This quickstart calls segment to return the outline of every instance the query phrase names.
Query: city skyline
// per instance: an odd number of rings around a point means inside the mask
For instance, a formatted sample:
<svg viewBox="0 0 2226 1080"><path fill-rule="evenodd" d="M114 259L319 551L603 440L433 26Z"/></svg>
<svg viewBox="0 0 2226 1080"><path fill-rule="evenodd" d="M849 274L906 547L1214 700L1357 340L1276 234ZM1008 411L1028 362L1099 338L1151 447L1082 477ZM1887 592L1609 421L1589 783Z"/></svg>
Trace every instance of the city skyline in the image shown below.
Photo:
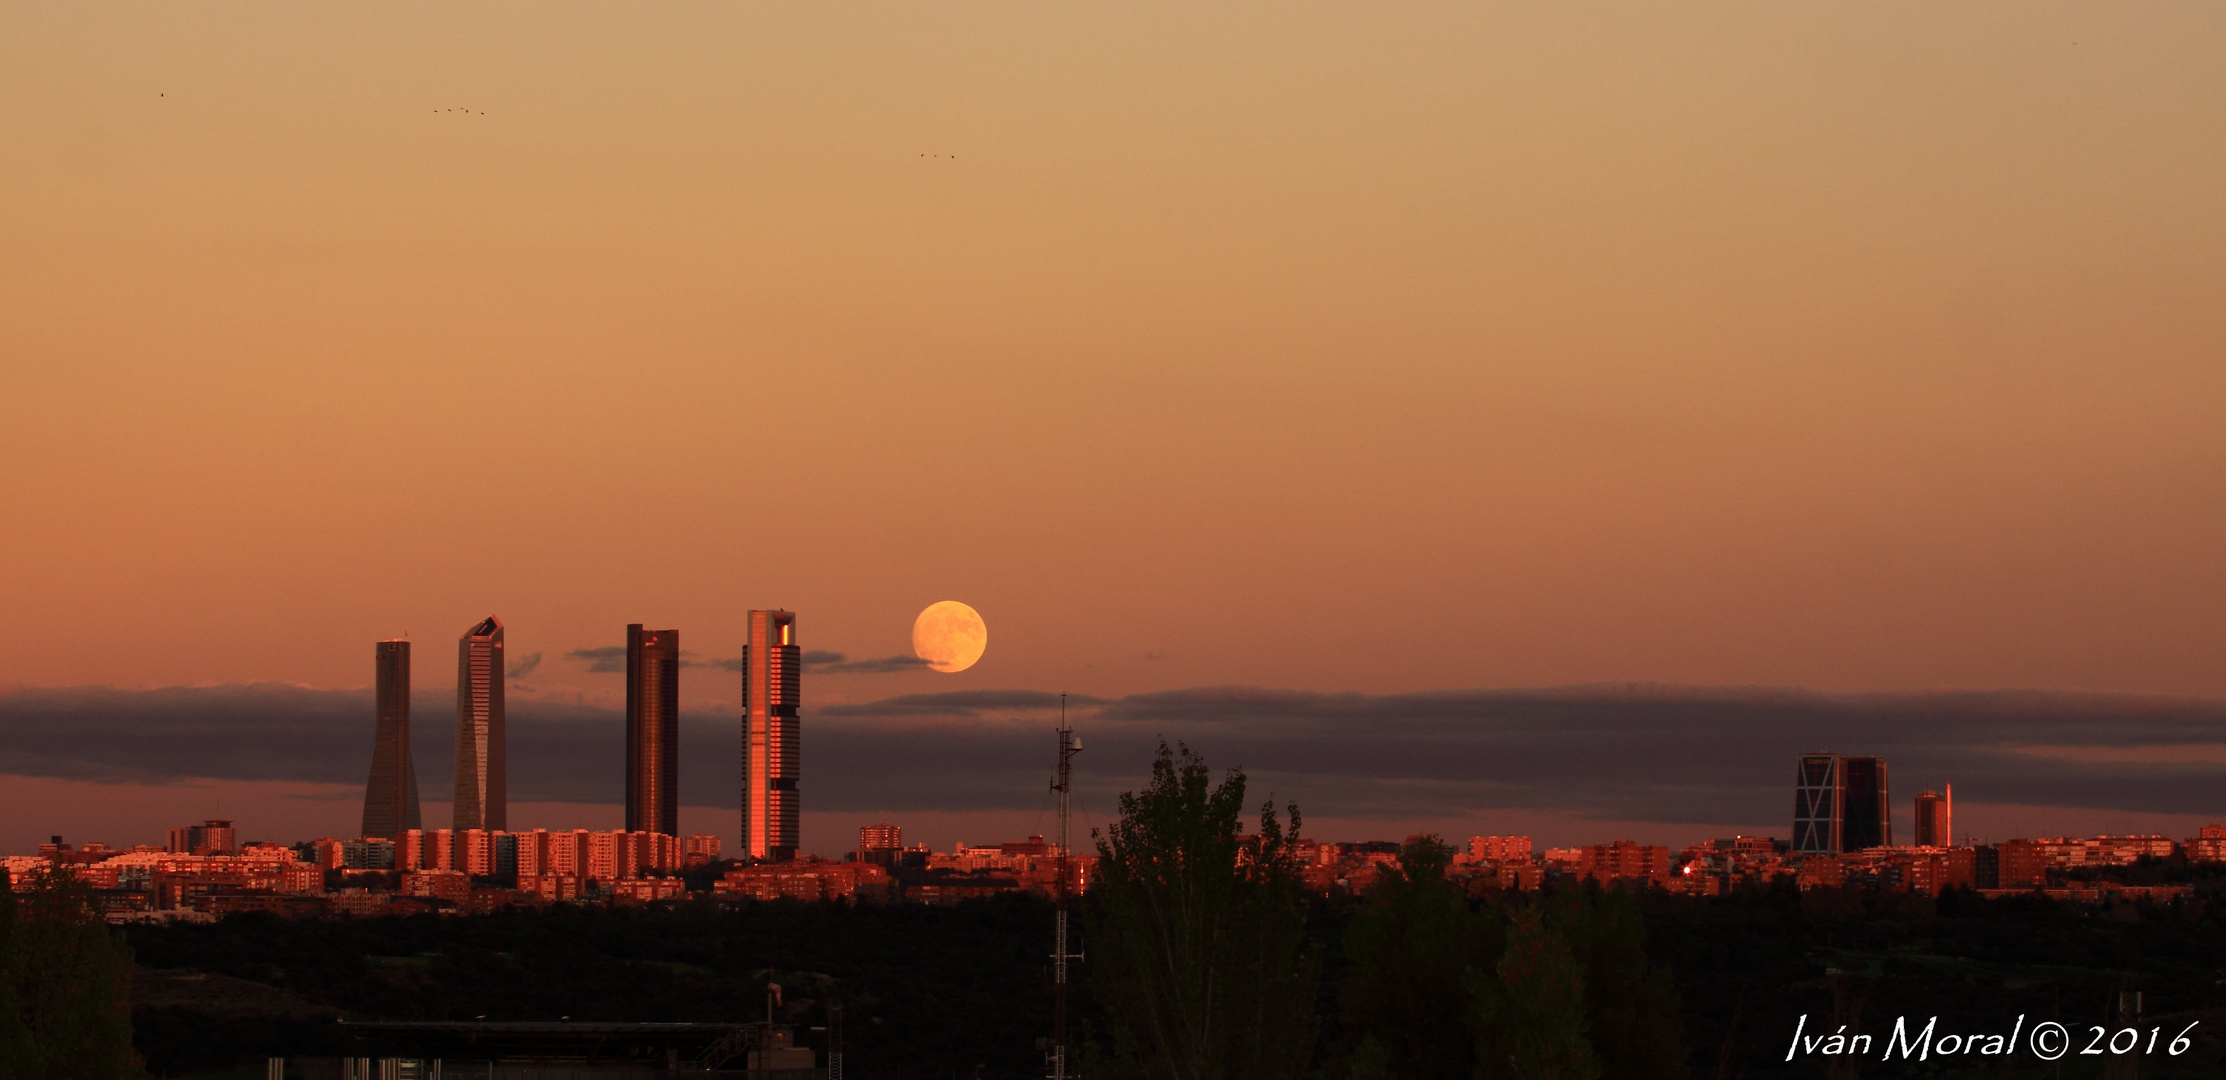
<svg viewBox="0 0 2226 1080"><path fill-rule="evenodd" d="M23 1060L186 1080L532 1080L531 1075L1090 1075L1735 1077L1883 1067L2215 1072L2225 1057L2226 703L2226 4L1972 0L1967 4L1271 5L321 4L0 4L0 851L27 949L0 995L25 1003Z"/></svg>
<svg viewBox="0 0 2226 1080"><path fill-rule="evenodd" d="M1941 694L1887 699L1663 688L1631 692L1569 691L1372 698L1223 690L1070 701L1096 752L1077 778L1077 820L1087 824L1139 781L1159 735L1247 769L1254 790L1299 802L1317 839L1348 840L1416 832L1515 831L1556 843L1610 835L1657 843L1700 835L1785 834L1783 754L1800 745L1876 746L1913 784L1936 788L1949 778L1978 799L1957 808L1956 831L1977 837L2190 831L2211 817L2218 766L2193 753L2158 759L2119 748L2190 744L2226 722L2226 711L2181 701ZM152 842L149 821L224 816L330 836L357 830L375 695L278 688L216 688L160 692L0 696L0 768L31 773L0 792L0 815L25 843L52 833ZM1048 774L1038 742L1055 721L1058 695L1002 691L888 698L879 703L814 709L812 807L798 822L801 850L842 851L861 822L901 814L914 836L938 843L1041 831L1035 804ZM622 827L624 772L608 754L625 730L623 711L535 701L512 711L512 783L528 792L510 819L554 827ZM737 851L734 752L742 717L706 709L682 713L681 831L719 834ZM1888 807L1896 838L1915 833L1907 790ZM152 787L125 780L130 775L181 777ZM90 768L117 780L65 780ZM427 823L447 817L437 802L425 809ZM1347 733L1361 729L1381 737L1354 743ZM448 787L435 759L430 783Z"/></svg>

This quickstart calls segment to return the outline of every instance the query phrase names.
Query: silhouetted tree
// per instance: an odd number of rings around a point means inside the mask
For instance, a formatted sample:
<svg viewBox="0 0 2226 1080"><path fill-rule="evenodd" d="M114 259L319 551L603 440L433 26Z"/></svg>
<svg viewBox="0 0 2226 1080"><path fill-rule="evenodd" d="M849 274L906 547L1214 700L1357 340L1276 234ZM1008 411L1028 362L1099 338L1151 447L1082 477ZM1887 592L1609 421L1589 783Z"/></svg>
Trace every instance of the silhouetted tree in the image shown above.
<svg viewBox="0 0 2226 1080"><path fill-rule="evenodd" d="M1597 1080L1601 1071L1591 1043L1582 973L1563 936L1546 921L1540 908L1533 907L1514 913L1504 948L1492 975L1472 969L1467 979L1476 1006L1478 1077L1518 1080Z"/></svg>
<svg viewBox="0 0 2226 1080"><path fill-rule="evenodd" d="M1214 786L1206 762L1183 747L1179 758L1162 742L1148 786L1120 797L1121 817L1098 842L1101 878L1091 893L1088 945L1092 987L1112 1029L1114 1057L1103 1070L1169 1080L1274 1080L1301 1075L1313 1054L1318 967L1305 948L1305 905L1292 848L1300 822L1296 805L1288 806L1289 827L1280 824L1272 802L1264 806L1256 842L1239 837L1246 779L1235 769Z"/></svg>
<svg viewBox="0 0 2226 1080"><path fill-rule="evenodd" d="M1682 1039L1682 1010L1665 968L1651 966L1645 949L1646 927L1635 901L1624 890L1589 887L1561 892L1549 909L1549 918L1567 943L1584 977L1587 1018L1602 1080L1681 1080L1688 1075L1686 1050Z"/></svg>
<svg viewBox="0 0 2226 1080"><path fill-rule="evenodd" d="M17 987L23 980L27 959L19 945L15 898L12 894L9 872L0 867L0 1080L17 1080L31 1075L31 1052L30 1037Z"/></svg>
<svg viewBox="0 0 2226 1080"><path fill-rule="evenodd" d="M0 872L0 1080L117 1080L142 1073L132 1042L129 990L133 963L129 946L103 922L91 891L65 867L40 871L27 892L14 893Z"/></svg>
<svg viewBox="0 0 2226 1080"><path fill-rule="evenodd" d="M1468 971L1492 972L1504 929L1495 911L1473 912L1465 895L1444 876L1453 850L1433 835L1406 845L1395 868L1387 866L1345 934L1345 949L1352 966L1339 995L1347 1024L1360 1037L1350 1065L1354 1080L1432 1080L1443 1077L1468 1078L1476 1072L1476 1047L1467 977Z"/></svg>

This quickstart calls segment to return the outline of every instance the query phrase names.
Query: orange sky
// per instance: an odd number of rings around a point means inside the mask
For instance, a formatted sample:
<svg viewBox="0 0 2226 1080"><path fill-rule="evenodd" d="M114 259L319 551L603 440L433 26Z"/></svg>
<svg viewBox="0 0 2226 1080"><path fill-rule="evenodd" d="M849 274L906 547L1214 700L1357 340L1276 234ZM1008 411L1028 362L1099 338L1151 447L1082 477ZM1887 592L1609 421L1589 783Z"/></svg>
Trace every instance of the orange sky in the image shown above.
<svg viewBox="0 0 2226 1080"><path fill-rule="evenodd" d="M1863 689L2018 686L2226 696L2226 9L2215 4L1847 6L856 5L4 4L0 21L0 686L281 680L335 688L368 684L374 638L447 642L493 611L548 692L617 690L560 653L619 643L628 621L675 628L705 656L737 651L749 606L797 609L803 645L872 657L905 651L912 614L936 599L966 600L989 620L989 655L969 673L823 677L808 703L929 689L1022 686L1102 694L1223 683L1369 692L1631 680ZM738 697L731 672L684 680L691 708ZM420 685L449 679L436 647Z"/></svg>

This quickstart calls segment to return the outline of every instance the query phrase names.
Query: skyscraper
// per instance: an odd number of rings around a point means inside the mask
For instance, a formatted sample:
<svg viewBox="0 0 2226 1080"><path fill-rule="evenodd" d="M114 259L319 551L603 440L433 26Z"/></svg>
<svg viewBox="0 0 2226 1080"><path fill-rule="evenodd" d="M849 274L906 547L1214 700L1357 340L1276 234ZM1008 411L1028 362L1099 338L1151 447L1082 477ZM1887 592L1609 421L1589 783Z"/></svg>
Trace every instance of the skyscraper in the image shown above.
<svg viewBox="0 0 2226 1080"><path fill-rule="evenodd" d="M627 629L625 829L678 835L679 672L681 664L677 630L645 631L642 624L630 624Z"/></svg>
<svg viewBox="0 0 2226 1080"><path fill-rule="evenodd" d="M784 610L754 610L749 613L749 640L742 658L744 721L741 833L745 856L775 861L794 860L799 842L799 726L798 715L800 652L795 641L795 614Z"/></svg>
<svg viewBox="0 0 2226 1080"><path fill-rule="evenodd" d="M1793 850L1798 853L1837 854L1892 844L1886 761L1880 758L1811 753L1799 759L1793 827Z"/></svg>
<svg viewBox="0 0 2226 1080"><path fill-rule="evenodd" d="M366 787L361 836L400 839L404 831L421 827L418 792L410 741L410 644L406 639L375 642L375 738L373 758Z"/></svg>
<svg viewBox="0 0 2226 1080"><path fill-rule="evenodd" d="M467 631L460 641L457 687L458 703L453 829L458 832L468 829L506 830L506 762L504 692L503 625L491 615Z"/></svg>
<svg viewBox="0 0 2226 1080"><path fill-rule="evenodd" d="M1945 793L1924 790L1916 797L1914 818L1915 844L1921 847L1953 847L1952 818L1952 785L1945 785Z"/></svg>

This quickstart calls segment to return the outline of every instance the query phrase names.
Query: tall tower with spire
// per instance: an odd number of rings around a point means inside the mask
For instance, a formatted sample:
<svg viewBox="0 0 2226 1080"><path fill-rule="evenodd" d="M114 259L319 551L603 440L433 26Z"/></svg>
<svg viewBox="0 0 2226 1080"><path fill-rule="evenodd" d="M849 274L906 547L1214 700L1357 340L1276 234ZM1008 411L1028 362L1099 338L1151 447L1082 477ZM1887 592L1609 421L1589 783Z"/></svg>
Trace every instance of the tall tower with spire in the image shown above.
<svg viewBox="0 0 2226 1080"><path fill-rule="evenodd" d="M460 641L457 687L458 705L453 813L453 828L459 832L466 829L503 830L507 828L504 690L503 625L492 614L468 630Z"/></svg>
<svg viewBox="0 0 2226 1080"><path fill-rule="evenodd" d="M742 660L742 685L744 708L741 831L745 856L777 862L794 860L799 844L799 691L800 651L795 639L795 614L784 610L750 610L749 637Z"/></svg>

